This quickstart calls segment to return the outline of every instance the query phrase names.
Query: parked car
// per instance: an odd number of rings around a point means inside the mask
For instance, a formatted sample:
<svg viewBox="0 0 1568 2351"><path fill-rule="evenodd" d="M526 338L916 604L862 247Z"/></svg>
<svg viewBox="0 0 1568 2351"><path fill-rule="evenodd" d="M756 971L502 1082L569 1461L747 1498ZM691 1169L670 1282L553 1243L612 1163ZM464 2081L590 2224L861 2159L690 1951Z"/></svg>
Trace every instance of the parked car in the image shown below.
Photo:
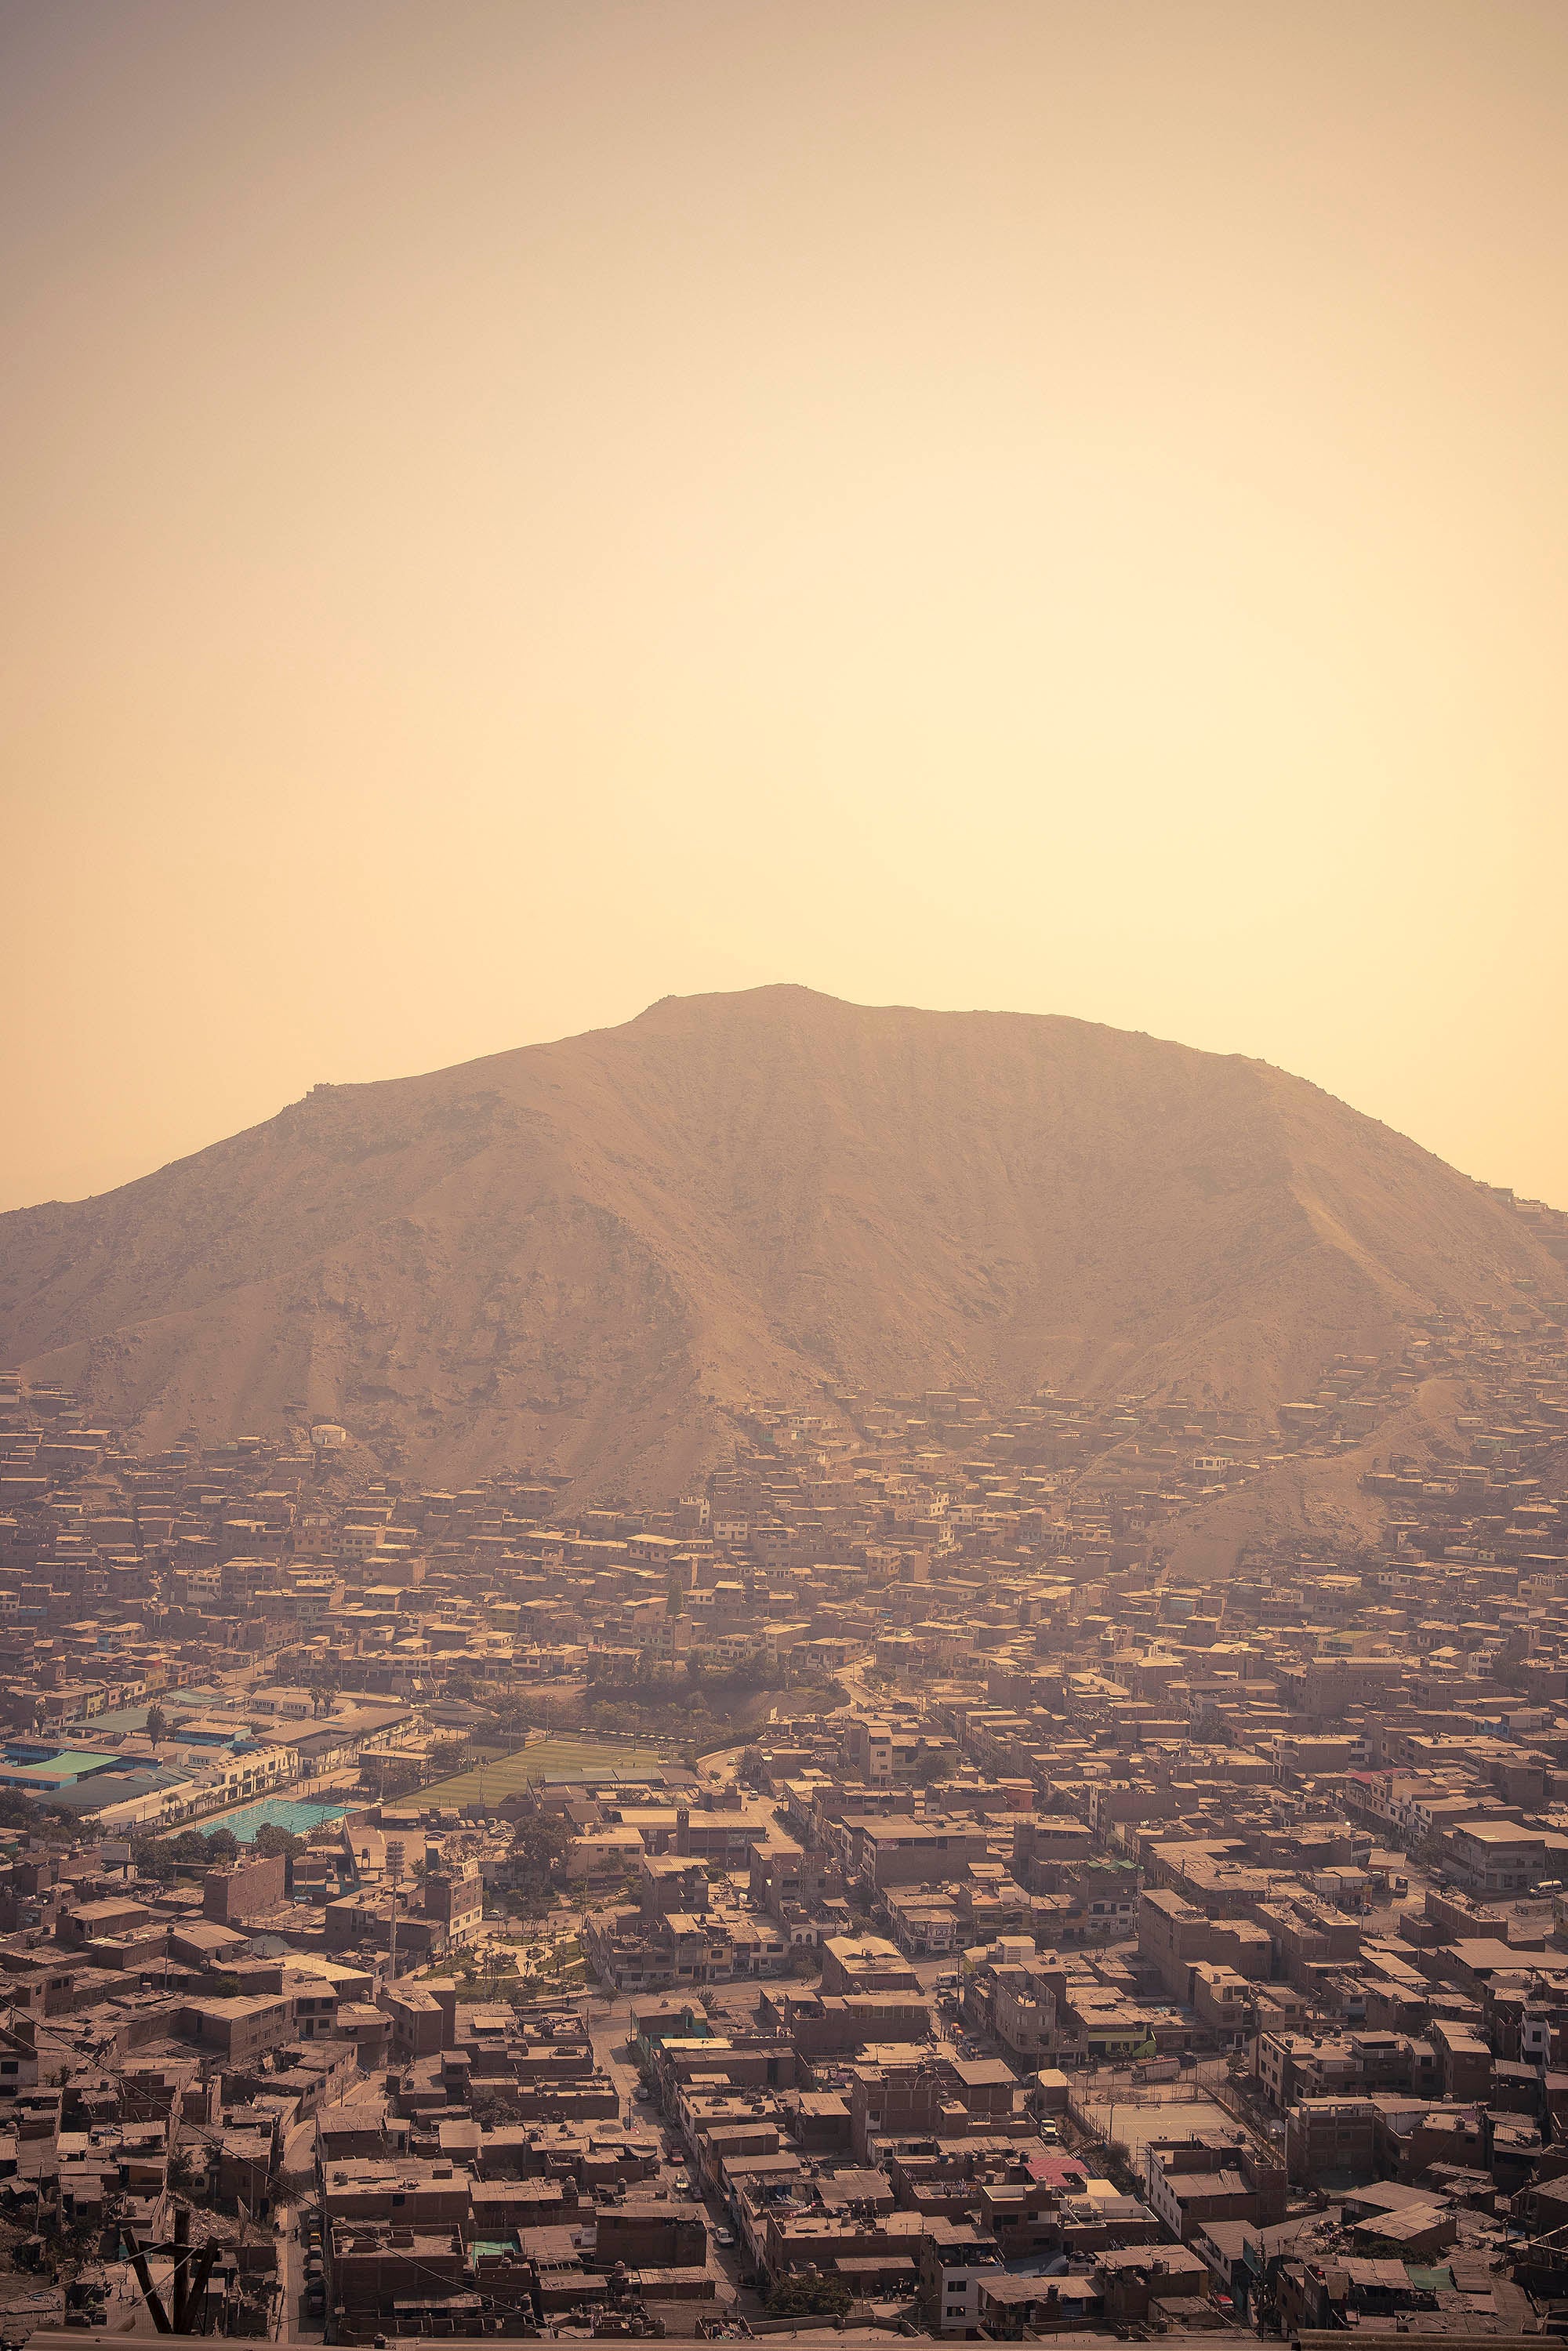
<svg viewBox="0 0 1568 2351"><path fill-rule="evenodd" d="M732 2231L725 2227L717 2227L713 2233L716 2246L726 2250L733 2248L736 2242L736 2237Z"/></svg>
<svg viewBox="0 0 1568 2351"><path fill-rule="evenodd" d="M684 2173L677 2175L674 2183L675 2193L682 2196L689 2196L692 2192L692 2182L688 2175Z"/></svg>

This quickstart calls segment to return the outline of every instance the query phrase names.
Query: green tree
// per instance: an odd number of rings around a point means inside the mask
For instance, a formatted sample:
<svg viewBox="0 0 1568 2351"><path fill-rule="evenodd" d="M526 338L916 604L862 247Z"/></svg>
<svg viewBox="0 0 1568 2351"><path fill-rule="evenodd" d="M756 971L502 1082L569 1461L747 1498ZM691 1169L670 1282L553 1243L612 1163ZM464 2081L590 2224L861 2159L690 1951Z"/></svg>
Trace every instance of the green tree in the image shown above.
<svg viewBox="0 0 1568 2351"><path fill-rule="evenodd" d="M145 1734L149 1740L155 1743L162 1741L169 1736L169 1719L162 1707L155 1701L148 1708L145 1724Z"/></svg>
<svg viewBox="0 0 1568 2351"><path fill-rule="evenodd" d="M842 2278L793 2272L778 2281L766 2299L767 2314L778 2318L817 2316L835 2317L847 2314L852 2300L851 2289Z"/></svg>
<svg viewBox="0 0 1568 2351"><path fill-rule="evenodd" d="M520 1891L527 1893L563 1883L564 1865L574 1837L570 1824L559 1815L538 1811L518 1821L515 1827L511 1853Z"/></svg>
<svg viewBox="0 0 1568 2351"><path fill-rule="evenodd" d="M279 1855L288 1862L306 1850L306 1840L276 1823L267 1823L260 1827L252 1842L251 1850L255 1855L266 1857Z"/></svg>
<svg viewBox="0 0 1568 2351"><path fill-rule="evenodd" d="M281 2169L275 2174L269 2186L268 2194L272 2206L278 2210L312 2201L316 2192L315 2171L308 2168L297 2170Z"/></svg>
<svg viewBox="0 0 1568 2351"><path fill-rule="evenodd" d="M169 2158L167 2175L170 2191L188 2202L205 2201L210 2189L210 2166L206 2146L198 2140L186 2140L176 2145Z"/></svg>
<svg viewBox="0 0 1568 2351"><path fill-rule="evenodd" d="M137 1839L132 1842L132 1862L138 1876L166 1886L173 1881L176 1872L173 1857L168 1848L151 1839Z"/></svg>

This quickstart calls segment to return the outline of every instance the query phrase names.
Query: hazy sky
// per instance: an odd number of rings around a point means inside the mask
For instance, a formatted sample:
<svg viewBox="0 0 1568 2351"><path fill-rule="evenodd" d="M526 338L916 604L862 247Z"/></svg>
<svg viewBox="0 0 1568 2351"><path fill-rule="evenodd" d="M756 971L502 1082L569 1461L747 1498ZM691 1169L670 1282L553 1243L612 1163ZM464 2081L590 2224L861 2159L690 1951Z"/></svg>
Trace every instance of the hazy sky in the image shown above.
<svg viewBox="0 0 1568 2351"><path fill-rule="evenodd" d="M1568 14L1562 0L566 0L36 1L1 6L0 711L5 842L0 1204L99 1190L267 1115L315 1082L395 1075L624 1019L658 996L791 978L861 1000L1061 1011L1273 1060L1346 1096L1476 1174L1568 1203L1564 561L1568 546Z"/></svg>

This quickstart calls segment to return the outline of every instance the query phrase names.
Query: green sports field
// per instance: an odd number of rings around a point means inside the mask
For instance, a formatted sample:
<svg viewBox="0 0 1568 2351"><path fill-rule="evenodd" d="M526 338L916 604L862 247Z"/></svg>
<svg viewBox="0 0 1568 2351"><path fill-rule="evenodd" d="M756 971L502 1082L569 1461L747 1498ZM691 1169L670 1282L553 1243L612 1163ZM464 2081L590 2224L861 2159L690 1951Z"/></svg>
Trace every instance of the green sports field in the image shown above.
<svg viewBox="0 0 1568 2351"><path fill-rule="evenodd" d="M542 1779L633 1779L656 1772L664 1763L678 1761L680 1749L670 1742L620 1740L592 1736L559 1735L477 1765L421 1791L421 1802L459 1806L476 1802L494 1803L528 1783Z"/></svg>

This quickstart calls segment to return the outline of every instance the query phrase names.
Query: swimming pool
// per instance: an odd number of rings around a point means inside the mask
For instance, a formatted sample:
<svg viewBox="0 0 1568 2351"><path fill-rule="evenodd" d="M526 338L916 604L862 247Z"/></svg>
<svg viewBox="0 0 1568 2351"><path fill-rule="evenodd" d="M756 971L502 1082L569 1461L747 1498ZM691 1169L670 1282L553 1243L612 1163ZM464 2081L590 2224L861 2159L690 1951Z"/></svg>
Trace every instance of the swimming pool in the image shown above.
<svg viewBox="0 0 1568 2351"><path fill-rule="evenodd" d="M351 1808L347 1804L324 1799L273 1797L253 1802L240 1810L192 1824L204 1835L220 1827L230 1831L240 1844L249 1844L264 1825L276 1825L300 1836L327 1822L343 1818Z"/></svg>

